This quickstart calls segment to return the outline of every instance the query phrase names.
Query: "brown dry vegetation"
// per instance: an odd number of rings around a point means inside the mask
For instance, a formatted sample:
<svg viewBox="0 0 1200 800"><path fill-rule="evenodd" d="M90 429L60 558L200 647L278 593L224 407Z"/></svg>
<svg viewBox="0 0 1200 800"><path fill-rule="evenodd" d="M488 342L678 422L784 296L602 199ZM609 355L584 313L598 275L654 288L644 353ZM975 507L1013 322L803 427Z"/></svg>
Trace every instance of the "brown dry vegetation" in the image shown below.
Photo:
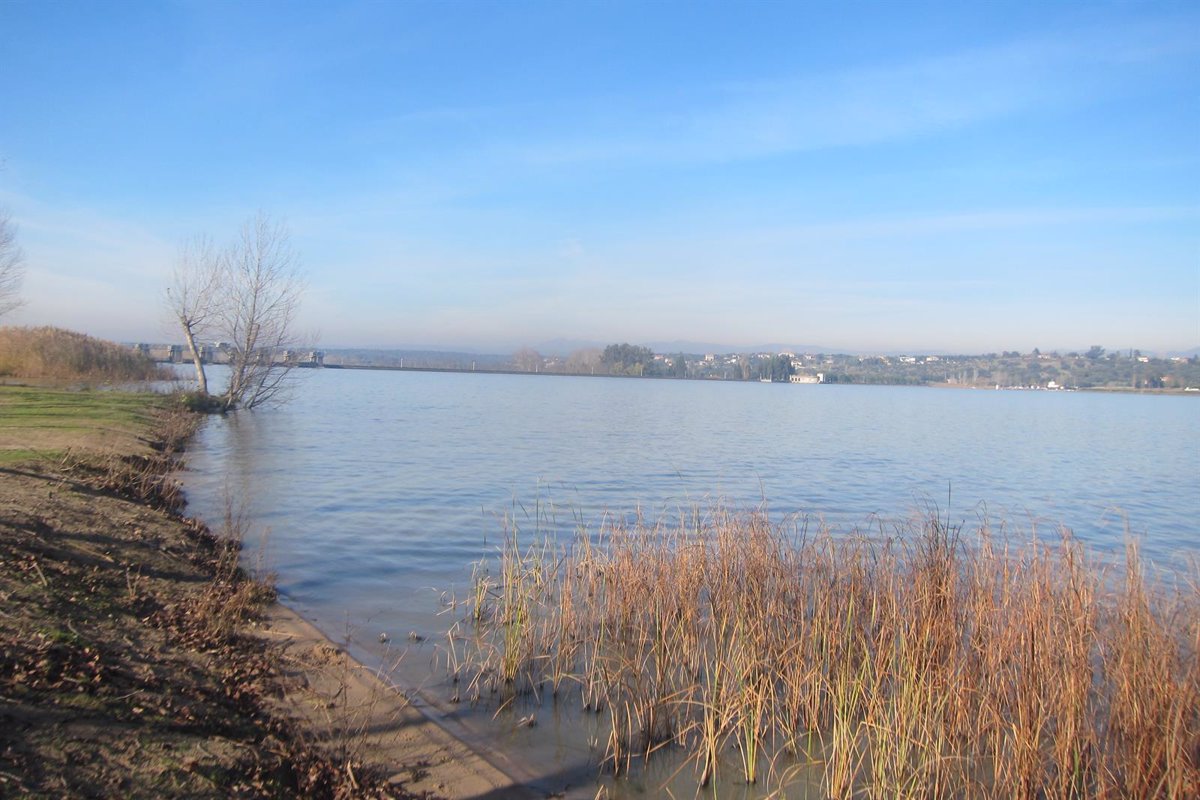
<svg viewBox="0 0 1200 800"><path fill-rule="evenodd" d="M169 380L173 375L144 355L122 346L74 332L52 327L1 327L0 332L0 377L41 380L123 383L148 380Z"/></svg>
<svg viewBox="0 0 1200 800"><path fill-rule="evenodd" d="M793 778L817 775L825 797L1195 798L1200 795L1200 589L1195 567L1180 582L1147 582L1134 545L1121 564L1093 565L1082 546L1065 533L1051 542L1010 540L985 522L969 535L932 515L899 531L844 537L780 528L758 513L732 515L717 511L674 527L609 524L595 543L585 536L566 551L545 543L521 548L513 531L497 566L478 569L467 630L451 632L450 659L467 700L524 693L577 693L583 709L609 718L603 763L619 774L663 749L689 760L701 786L719 770L737 771L737 779L784 793Z"/></svg>

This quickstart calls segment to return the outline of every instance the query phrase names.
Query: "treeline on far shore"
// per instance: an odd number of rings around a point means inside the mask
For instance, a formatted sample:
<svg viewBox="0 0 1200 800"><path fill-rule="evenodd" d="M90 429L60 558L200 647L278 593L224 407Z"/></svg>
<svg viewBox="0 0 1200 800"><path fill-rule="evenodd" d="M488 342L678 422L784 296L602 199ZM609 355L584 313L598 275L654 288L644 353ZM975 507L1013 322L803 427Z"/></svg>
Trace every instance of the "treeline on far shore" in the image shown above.
<svg viewBox="0 0 1200 800"><path fill-rule="evenodd" d="M325 364L329 366L368 366L394 368L463 370L743 381L945 386L1004 388L1150 390L1200 390L1200 359L1196 356L1167 358L1144 355L1139 350L1109 351L1097 346L1083 352L1007 352L972 355L866 355L780 352L729 353L657 353L648 347L615 343L607 347L576 350L567 356L544 355L531 348L523 348L509 356L427 351L419 352L364 350L326 351Z"/></svg>

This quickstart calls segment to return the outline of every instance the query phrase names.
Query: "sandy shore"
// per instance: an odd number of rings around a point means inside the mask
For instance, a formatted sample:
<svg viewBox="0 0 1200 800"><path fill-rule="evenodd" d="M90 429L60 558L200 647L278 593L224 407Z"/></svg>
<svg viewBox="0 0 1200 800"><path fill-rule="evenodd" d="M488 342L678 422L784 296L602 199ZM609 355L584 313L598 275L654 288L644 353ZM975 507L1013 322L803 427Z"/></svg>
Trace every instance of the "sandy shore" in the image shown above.
<svg viewBox="0 0 1200 800"><path fill-rule="evenodd" d="M431 792L445 798L535 798L543 795L523 788L483 756L439 726L377 672L357 662L299 614L276 602L254 629L256 634L279 647L288 679L286 695L279 701L283 713L302 715L309 730L332 749L349 748L360 754L362 760L388 768L390 780L415 793Z"/></svg>

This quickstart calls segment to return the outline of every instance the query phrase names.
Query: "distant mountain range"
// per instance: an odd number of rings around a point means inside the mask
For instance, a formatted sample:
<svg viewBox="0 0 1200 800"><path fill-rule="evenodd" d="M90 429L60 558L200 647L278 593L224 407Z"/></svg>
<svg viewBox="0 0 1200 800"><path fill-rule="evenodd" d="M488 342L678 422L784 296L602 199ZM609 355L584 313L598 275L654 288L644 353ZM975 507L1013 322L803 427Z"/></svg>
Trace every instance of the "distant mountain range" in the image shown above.
<svg viewBox="0 0 1200 800"><path fill-rule="evenodd" d="M327 360L333 358L348 363L366 363L389 366L399 366L405 364L415 367L433 364L467 367L474 363L482 367L496 367L507 363L511 358L511 353L497 354L490 354L457 350L443 350L426 347L420 349L348 347L349 348L329 347L323 349Z"/></svg>

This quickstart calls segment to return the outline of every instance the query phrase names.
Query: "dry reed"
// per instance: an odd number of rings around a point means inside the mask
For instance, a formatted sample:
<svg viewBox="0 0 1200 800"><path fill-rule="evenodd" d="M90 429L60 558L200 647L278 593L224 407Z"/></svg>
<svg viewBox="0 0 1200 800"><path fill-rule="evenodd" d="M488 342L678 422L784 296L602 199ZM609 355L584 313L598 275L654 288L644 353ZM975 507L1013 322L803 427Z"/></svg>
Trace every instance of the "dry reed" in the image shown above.
<svg viewBox="0 0 1200 800"><path fill-rule="evenodd" d="M454 664L477 696L578 690L581 709L605 714L610 722L601 762L618 774L663 748L689 759L702 786L723 770L735 771L737 780L779 790L805 768L820 774L828 797L1200 797L1200 590L1194 567L1182 590L1147 580L1135 547L1122 563L1101 568L1089 562L1082 546L1065 532L1055 542L1013 541L984 520L969 534L933 515L889 531L842 536L771 524L764 514L715 511L666 525L608 523L596 537L581 536L570 548L539 540L522 549L511 532L492 572L480 567L466 635L452 639Z"/></svg>
<svg viewBox="0 0 1200 800"><path fill-rule="evenodd" d="M0 376L42 380L90 381L108 383L128 383L151 380L170 380L173 374L143 354L126 347L78 333L53 327L0 327Z"/></svg>

